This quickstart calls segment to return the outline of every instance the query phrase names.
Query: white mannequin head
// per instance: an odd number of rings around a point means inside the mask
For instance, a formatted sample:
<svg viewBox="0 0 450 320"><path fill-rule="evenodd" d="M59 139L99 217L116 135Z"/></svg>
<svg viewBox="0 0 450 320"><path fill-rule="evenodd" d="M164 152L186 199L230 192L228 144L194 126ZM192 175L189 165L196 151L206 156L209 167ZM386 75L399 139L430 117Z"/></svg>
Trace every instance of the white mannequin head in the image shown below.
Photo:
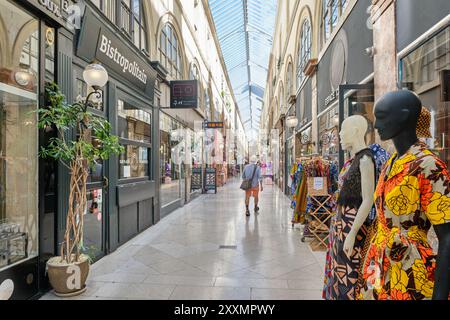
<svg viewBox="0 0 450 320"><path fill-rule="evenodd" d="M340 133L339 134L342 148L345 150L351 151L355 153L362 149L366 147L365 138L366 133L368 129L368 124L366 119L362 116L358 115L354 115L344 120L342 124Z"/></svg>

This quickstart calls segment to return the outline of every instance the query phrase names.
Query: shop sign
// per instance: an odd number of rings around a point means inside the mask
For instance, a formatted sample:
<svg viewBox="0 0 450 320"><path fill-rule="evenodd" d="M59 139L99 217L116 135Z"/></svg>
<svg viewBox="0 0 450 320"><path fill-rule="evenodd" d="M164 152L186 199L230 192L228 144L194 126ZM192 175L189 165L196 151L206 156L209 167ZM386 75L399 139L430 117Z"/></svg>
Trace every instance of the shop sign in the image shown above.
<svg viewBox="0 0 450 320"><path fill-rule="evenodd" d="M192 108L194 109L198 107L198 80L180 80L178 81L170 81L170 107L175 109L179 109Z"/></svg>
<svg viewBox="0 0 450 320"><path fill-rule="evenodd" d="M52 16L56 19L67 21L72 18L72 15L76 14L80 14L79 5L74 5L74 0L29 0L32 4L46 12L51 16Z"/></svg>
<svg viewBox="0 0 450 320"><path fill-rule="evenodd" d="M325 99L325 106L328 106L329 105L338 98L339 94L339 89L335 90Z"/></svg>
<svg viewBox="0 0 450 320"><path fill-rule="evenodd" d="M205 122L205 129L223 129L224 127L224 122Z"/></svg>
<svg viewBox="0 0 450 320"><path fill-rule="evenodd" d="M108 71L112 70L149 96L153 103L155 81L156 81L157 74L147 61L140 57L126 45L125 41L120 39L119 37L109 30L107 26L93 14L91 10L87 7L80 33L77 49L77 55L85 59L90 62L96 60L104 65Z"/></svg>

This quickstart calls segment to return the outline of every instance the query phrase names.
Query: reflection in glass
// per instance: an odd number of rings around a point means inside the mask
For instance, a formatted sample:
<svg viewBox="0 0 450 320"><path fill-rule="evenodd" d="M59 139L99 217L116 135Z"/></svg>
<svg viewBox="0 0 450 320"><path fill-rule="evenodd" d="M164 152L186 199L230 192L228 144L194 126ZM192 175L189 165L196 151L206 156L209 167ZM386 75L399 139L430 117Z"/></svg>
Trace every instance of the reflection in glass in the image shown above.
<svg viewBox="0 0 450 320"><path fill-rule="evenodd" d="M39 42L38 21L9 1L0 1L0 34L10 46L6 48L1 47L0 62L0 271L21 260L37 256L38 252L38 198L38 173L37 169L38 137L36 113L37 103Z"/></svg>
<svg viewBox="0 0 450 320"><path fill-rule="evenodd" d="M181 184L184 183L183 178L183 172L181 167L185 162L184 160L186 152L186 139L183 128L180 123L161 112L160 121L160 134L161 138L160 147L160 159L161 181L161 201L163 206L181 198Z"/></svg>
<svg viewBox="0 0 450 320"><path fill-rule="evenodd" d="M103 209L103 189L95 189L87 191L87 209L84 215L84 227L83 252L87 254L93 258L100 256L103 252L102 243Z"/></svg>
<svg viewBox="0 0 450 320"><path fill-rule="evenodd" d="M119 169L120 179L148 177L149 176L148 155L148 148L131 145L125 145L125 151L120 157L119 165Z"/></svg>
<svg viewBox="0 0 450 320"><path fill-rule="evenodd" d="M119 136L122 138L135 141L146 143L151 143L151 114L121 100L118 100L118 116Z"/></svg>

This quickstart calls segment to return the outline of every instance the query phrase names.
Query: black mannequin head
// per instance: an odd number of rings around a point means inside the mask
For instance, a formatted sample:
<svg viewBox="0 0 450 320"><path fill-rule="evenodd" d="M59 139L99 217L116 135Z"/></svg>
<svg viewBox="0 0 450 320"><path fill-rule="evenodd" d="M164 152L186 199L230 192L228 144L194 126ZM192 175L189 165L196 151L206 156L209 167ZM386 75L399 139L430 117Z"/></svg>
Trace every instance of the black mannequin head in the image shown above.
<svg viewBox="0 0 450 320"><path fill-rule="evenodd" d="M376 118L374 125L380 136L381 140L385 141L390 139L394 139L400 135L410 141L417 141L416 129L419 116L421 111L422 105L421 101L415 93L407 90L401 90L385 94L375 105L374 113Z"/></svg>

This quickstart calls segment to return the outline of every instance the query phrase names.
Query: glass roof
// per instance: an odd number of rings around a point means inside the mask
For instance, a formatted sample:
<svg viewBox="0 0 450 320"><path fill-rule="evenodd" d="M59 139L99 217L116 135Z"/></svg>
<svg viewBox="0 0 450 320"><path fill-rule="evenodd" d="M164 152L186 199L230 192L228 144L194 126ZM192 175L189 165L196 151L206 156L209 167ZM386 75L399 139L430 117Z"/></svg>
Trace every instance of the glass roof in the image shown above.
<svg viewBox="0 0 450 320"><path fill-rule="evenodd" d="M253 133L259 130L264 91L266 83L270 51L272 46L277 6L277 0L208 0L212 14L231 83L241 115L245 130L249 133Z"/></svg>

